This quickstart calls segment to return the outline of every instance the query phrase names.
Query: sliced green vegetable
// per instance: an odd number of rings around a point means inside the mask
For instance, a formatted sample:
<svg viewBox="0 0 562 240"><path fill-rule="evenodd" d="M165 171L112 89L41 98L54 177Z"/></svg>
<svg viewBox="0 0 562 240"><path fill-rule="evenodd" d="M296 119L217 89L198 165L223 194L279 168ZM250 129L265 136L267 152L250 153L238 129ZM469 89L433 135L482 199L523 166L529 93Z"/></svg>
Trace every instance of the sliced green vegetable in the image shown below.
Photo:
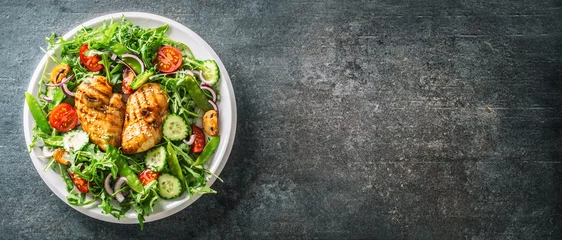
<svg viewBox="0 0 562 240"><path fill-rule="evenodd" d="M52 100L49 104L48 102L48 110L50 111L64 100L65 100L66 96L60 87L54 87L56 88L51 88L47 90L47 95L51 94L53 96L47 96L52 98Z"/></svg>
<svg viewBox="0 0 562 240"><path fill-rule="evenodd" d="M138 75L137 76L131 83L131 87L134 91L135 90L139 89L142 85L148 81L150 76L154 75L154 72L151 70L146 70L146 71Z"/></svg>
<svg viewBox="0 0 562 240"><path fill-rule="evenodd" d="M161 197L165 199L171 199L177 197L181 194L183 190L181 181L176 176L166 173L162 173L158 178L158 188L159 192L158 192Z"/></svg>
<svg viewBox="0 0 562 240"><path fill-rule="evenodd" d="M117 166L119 174L127 179L127 183L130 188L137 192L142 193L144 192L144 188L142 184L137 176L129 167L126 160L122 157L121 158L120 154L116 157L115 161L115 165ZM118 150L109 145L105 145L107 146L107 152L112 151L116 151Z"/></svg>
<svg viewBox="0 0 562 240"><path fill-rule="evenodd" d="M166 149L164 146L159 146L148 151L145 157L145 163L146 167L156 172L160 172L165 169L166 164L166 160L167 156Z"/></svg>
<svg viewBox="0 0 562 240"><path fill-rule="evenodd" d="M202 110L206 112L207 111L213 109L212 105L209 103L207 98L201 89L196 79L191 76L188 75L186 81L185 81L188 92L197 106L198 107Z"/></svg>
<svg viewBox="0 0 562 240"><path fill-rule="evenodd" d="M135 59L131 57L122 57L122 60L126 63L134 70L136 74L140 74L141 72L142 67L140 63Z"/></svg>
<svg viewBox="0 0 562 240"><path fill-rule="evenodd" d="M218 136L211 138L207 143L207 144L193 165L194 166L196 166L204 164L216 150L220 142L220 136Z"/></svg>
<svg viewBox="0 0 562 240"><path fill-rule="evenodd" d="M213 85L217 83L220 77L220 71L218 66L214 60L205 60L204 62L203 60L202 74L209 85Z"/></svg>
<svg viewBox="0 0 562 240"><path fill-rule="evenodd" d="M51 127L48 121L46 116L38 102L30 93L26 92L25 95L26 101L28 105L30 111L37 125L41 131L45 133L50 134L52 131Z"/></svg>
<svg viewBox="0 0 562 240"><path fill-rule="evenodd" d="M175 114L169 114L166 118L162 127L163 135L173 141L178 141L186 138L189 133L188 127L184 119L181 117Z"/></svg>
<svg viewBox="0 0 562 240"><path fill-rule="evenodd" d="M172 174L180 179L180 181L184 182L185 180L176 154L172 146L171 147L172 143L168 142L166 150L167 150L168 156L167 160L168 166L169 169Z"/></svg>
<svg viewBox="0 0 562 240"><path fill-rule="evenodd" d="M51 136L50 138L46 138L42 140L47 144L47 145L57 147L62 147L64 146L63 137L61 136Z"/></svg>

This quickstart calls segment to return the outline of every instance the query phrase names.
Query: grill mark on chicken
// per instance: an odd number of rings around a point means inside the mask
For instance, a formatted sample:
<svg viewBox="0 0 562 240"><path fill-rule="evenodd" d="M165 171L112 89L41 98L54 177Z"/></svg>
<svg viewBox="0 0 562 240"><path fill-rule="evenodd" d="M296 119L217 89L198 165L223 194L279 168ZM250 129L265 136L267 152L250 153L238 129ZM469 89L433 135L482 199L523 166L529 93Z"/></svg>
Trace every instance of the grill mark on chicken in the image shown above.
<svg viewBox="0 0 562 240"><path fill-rule="evenodd" d="M83 128L90 136L91 141L98 145L102 150L106 150L104 138L110 135L114 137L107 138L107 143L118 148L121 144L121 137L125 107L122 101L121 95L116 93L112 93L112 85L102 76L95 76L89 78L78 86L75 99L77 111Z"/></svg>
<svg viewBox="0 0 562 240"><path fill-rule="evenodd" d="M166 115L168 106L167 100L167 96L161 89L160 85L156 83L149 83L144 85L129 97L129 102L127 103L126 110L125 122L122 136L123 140L123 153L130 154L146 151L156 145L162 138L162 130L161 128L162 122Z"/></svg>

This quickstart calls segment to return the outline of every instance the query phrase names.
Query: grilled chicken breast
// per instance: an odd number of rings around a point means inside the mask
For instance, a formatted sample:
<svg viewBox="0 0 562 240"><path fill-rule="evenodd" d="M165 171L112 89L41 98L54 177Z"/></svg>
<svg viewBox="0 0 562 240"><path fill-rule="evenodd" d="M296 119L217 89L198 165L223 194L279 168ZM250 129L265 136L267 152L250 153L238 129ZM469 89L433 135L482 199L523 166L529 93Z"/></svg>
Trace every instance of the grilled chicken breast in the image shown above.
<svg viewBox="0 0 562 240"><path fill-rule="evenodd" d="M125 106L122 100L122 95L117 93L112 93L112 85L102 76L94 76L87 79L79 85L76 91L75 104L82 127L89 135L91 141L98 145L101 149L105 151L105 142L115 147L121 146L121 136L124 120Z"/></svg>
<svg viewBox="0 0 562 240"><path fill-rule="evenodd" d="M139 153L148 150L158 144L162 139L162 125L168 113L168 101L166 93L162 89L158 83L146 83L129 97L126 107L125 121L122 136L123 141L122 146L123 152L127 154Z"/></svg>

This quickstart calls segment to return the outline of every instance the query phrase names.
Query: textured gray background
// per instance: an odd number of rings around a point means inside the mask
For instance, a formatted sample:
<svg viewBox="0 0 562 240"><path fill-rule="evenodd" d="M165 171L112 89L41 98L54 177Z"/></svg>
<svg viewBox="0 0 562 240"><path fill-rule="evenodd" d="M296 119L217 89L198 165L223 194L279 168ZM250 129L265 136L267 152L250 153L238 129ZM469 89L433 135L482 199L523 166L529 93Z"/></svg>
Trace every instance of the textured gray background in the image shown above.
<svg viewBox="0 0 562 240"><path fill-rule="evenodd" d="M0 169L0 238L55 239L59 238L102 239L163 239L179 237L205 239L259 238L414 239L562 239L562 137L562 2L558 0L533 1L529 0L351 1L296 0L290 1L145 1L44 1L19 0L0 2L0 158L2 162ZM178 21L201 35L221 57L231 76L237 99L239 121L236 142L229 161L221 176L226 182L214 184L219 194L204 197L188 208L166 219L151 223L141 232L136 225L117 225L92 219L72 209L52 194L33 167L26 152L21 122L24 93L33 70L43 55L39 48L51 32L64 33L79 24L97 16L121 11L143 11L162 15Z"/></svg>

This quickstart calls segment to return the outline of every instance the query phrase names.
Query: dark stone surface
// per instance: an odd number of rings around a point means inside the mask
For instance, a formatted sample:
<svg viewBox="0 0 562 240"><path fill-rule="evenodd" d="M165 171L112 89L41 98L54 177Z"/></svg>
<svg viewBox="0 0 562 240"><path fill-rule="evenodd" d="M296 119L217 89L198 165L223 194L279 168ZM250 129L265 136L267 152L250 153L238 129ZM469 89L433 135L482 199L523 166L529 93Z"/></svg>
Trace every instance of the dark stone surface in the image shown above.
<svg viewBox="0 0 562 240"><path fill-rule="evenodd" d="M562 137L562 1L505 0L487 1L468 0L410 1L392 0L370 1L164 1L44 1L1 1L0 6L0 157L2 161L0 187L1 239L56 239L61 238L98 239L167 239L180 238L213 239L331 238L338 239L562 239ZM80 23L101 15L121 11L143 11L158 14L177 20L201 35L221 57L231 76L237 98L239 121L236 142L229 161L221 176L226 182L214 184L219 194L204 197L188 208L166 219L147 224L143 232L137 226L112 224L90 218L72 209L53 195L34 169L26 152L21 121L24 92L33 71L43 54L39 48L51 32L64 33Z"/></svg>

